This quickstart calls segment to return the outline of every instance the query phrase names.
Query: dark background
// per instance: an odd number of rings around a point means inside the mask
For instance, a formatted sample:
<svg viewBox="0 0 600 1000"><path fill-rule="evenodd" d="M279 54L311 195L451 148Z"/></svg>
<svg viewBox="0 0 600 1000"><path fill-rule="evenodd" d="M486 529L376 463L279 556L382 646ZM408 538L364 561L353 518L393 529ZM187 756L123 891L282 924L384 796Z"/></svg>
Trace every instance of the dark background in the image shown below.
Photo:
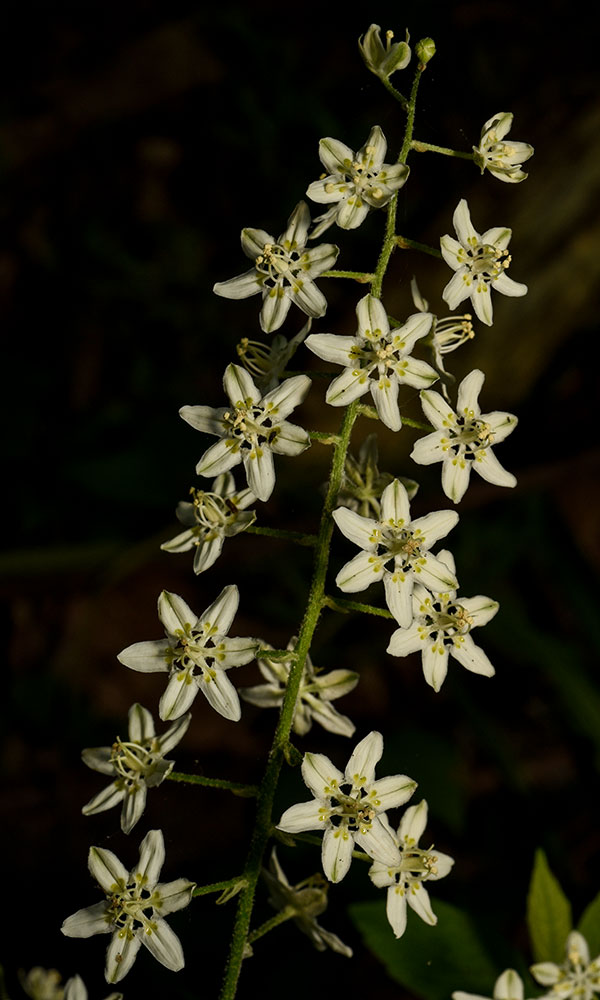
<svg viewBox="0 0 600 1000"><path fill-rule="evenodd" d="M222 405L221 376L241 336L260 337L257 299L231 303L212 295L212 284L245 270L238 231L254 225L277 235L309 182L319 176L318 139L329 134L358 149L374 123L381 124L395 158L403 132L403 115L359 59L355 40L371 22L436 38L438 52L423 78L414 136L469 151L484 121L497 111L514 111L513 137L536 146L525 184L505 185L463 161L412 153L410 180L399 195L399 231L436 245L460 197L468 197L476 229L506 224L513 228L511 276L530 285L526 299L494 298L495 322L447 364L460 378L477 365L487 372L481 407L516 411L521 426L497 453L520 482L513 492L475 481L460 508L461 520L450 539L464 594L487 593L501 601L501 612L480 638L498 671L492 682L466 673L454 661L440 695L425 686L418 658L388 658L389 623L325 614L316 638L315 663L361 670L359 689L337 705L357 723L357 739L377 727L387 745L379 773L408 772L430 803L430 837L457 861L453 875L431 893L472 911L502 971L510 943L528 955L523 913L533 849L543 845L578 914L600 887L598 823L592 823L600 760L600 695L597 688L598 450L595 431L600 117L594 31L577 4L458 3L372 8L358 21L344 8L173 2L76 3L6 4L0 50L0 308L4 337L5 553L0 560L6 644L0 764L4 789L0 805L8 925L3 934L3 962L13 998L17 971L38 964L85 976L92 999L108 993L101 974L106 939L64 940L59 929L64 916L100 898L85 868L89 843L111 848L132 867L144 832L160 825L168 847L164 880L184 875L201 883L230 877L242 868L252 803L217 792L164 784L149 796L147 812L129 839L120 833L117 810L89 819L79 812L104 781L79 763L80 749L125 737L127 709L137 699L154 711L165 680L127 671L115 657L129 643L161 636L154 606L161 588L181 593L200 614L226 583L237 582L242 600L232 634L259 634L274 645L285 644L301 619L311 567L307 552L247 535L231 542L212 572L195 579L190 557L161 554L157 545L178 531L171 513L195 481L193 467L207 443L176 416L182 403ZM318 953L289 925L257 944L239 995L275 996L278 971L295 967L287 995L303 995L307 989L366 983L384 1000L401 990L363 948L344 911L349 901L378 898L362 869L334 888L323 923L355 948L354 962ZM217 908L209 896L171 919L186 948L187 970L175 977L143 953L124 983L125 996L216 996L234 905ZM237 780L258 781L275 717L246 706L240 724L225 722L199 700L176 766ZM314 530L328 451L316 445L297 461L278 460L278 490L259 514L262 523ZM435 260L397 252L383 290L391 314L411 313L409 282L414 272L433 310L445 314L440 296L450 271ZM407 459L416 433L382 430L381 467L415 477L423 484L413 509L417 514L448 505L439 485L439 467L416 470ZM384 215L372 214L357 233L328 232L342 248L340 267L371 269ZM355 303L365 290L346 283L322 282L331 305L318 330L353 333ZM336 428L339 414L323 405L319 382L296 419L316 429ZM303 846L297 856L282 847L279 857L293 882L319 869L318 849ZM351 748L315 729L300 746L330 754L342 768ZM285 777L277 809L308 797L297 772ZM334 573L356 551L338 538L332 557ZM292 308L284 332L296 333L302 317ZM239 670L237 683L255 683L256 667ZM393 79L408 91L411 69ZM356 445L375 425L357 425ZM302 350L293 365L314 364ZM270 915L262 897L258 919Z"/></svg>

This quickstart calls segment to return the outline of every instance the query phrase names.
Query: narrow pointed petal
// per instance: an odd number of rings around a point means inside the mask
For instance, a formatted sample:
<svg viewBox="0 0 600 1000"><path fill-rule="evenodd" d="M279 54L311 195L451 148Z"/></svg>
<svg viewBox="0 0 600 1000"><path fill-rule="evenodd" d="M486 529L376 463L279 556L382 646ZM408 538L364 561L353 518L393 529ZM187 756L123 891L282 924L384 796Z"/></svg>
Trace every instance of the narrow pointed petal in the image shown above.
<svg viewBox="0 0 600 1000"><path fill-rule="evenodd" d="M507 248L512 236L512 230L506 227L492 227L484 232L481 237L481 243L491 245L503 250Z"/></svg>
<svg viewBox="0 0 600 1000"><path fill-rule="evenodd" d="M284 420L279 426L279 433L270 446L272 452L293 457L302 453L311 446L310 436L304 428Z"/></svg>
<svg viewBox="0 0 600 1000"><path fill-rule="evenodd" d="M351 864L354 845L354 839L348 832L346 827L343 825L338 828L328 827L325 832L322 847L322 863L325 876L333 883L339 883L347 873Z"/></svg>
<svg viewBox="0 0 600 1000"><path fill-rule="evenodd" d="M462 499L469 485L472 463L464 458L461 453L452 457L445 458L442 469L442 487L446 496L456 504Z"/></svg>
<svg viewBox="0 0 600 1000"><path fill-rule="evenodd" d="M397 847L393 833L388 823L383 821L384 816L376 816L372 822L371 829L359 832L356 837L357 842L372 858L391 866L397 856Z"/></svg>
<svg viewBox="0 0 600 1000"><path fill-rule="evenodd" d="M233 439L226 438L220 440L206 450L196 465L196 473L209 478L229 470L239 463L242 458L238 443Z"/></svg>
<svg viewBox="0 0 600 1000"><path fill-rule="evenodd" d="M369 552L361 552L342 567L336 578L336 584L342 591L351 593L362 591L373 583L381 580L384 575L384 567L380 559Z"/></svg>
<svg viewBox="0 0 600 1000"><path fill-rule="evenodd" d="M143 814L146 802L147 792L145 784L141 783L128 791L124 798L120 822L122 831L127 834L130 833Z"/></svg>
<svg viewBox="0 0 600 1000"><path fill-rule="evenodd" d="M406 656L414 652L421 651L424 643L421 632L417 624L412 624L409 628L397 628L392 635L386 651L391 655L401 657Z"/></svg>
<svg viewBox="0 0 600 1000"><path fill-rule="evenodd" d="M88 856L88 867L92 876L106 893L111 893L128 882L129 873L114 853L103 848L91 847Z"/></svg>
<svg viewBox="0 0 600 1000"><path fill-rule="evenodd" d="M467 414L471 416L479 417L480 413L480 409L478 398L483 386L485 379L484 373L478 369L474 369L461 382L458 390L457 403L457 412L462 415Z"/></svg>
<svg viewBox="0 0 600 1000"><path fill-rule="evenodd" d="M442 293L442 298L447 304L450 310L454 311L463 300L471 296L473 289L473 282L465 267L460 267L452 277L445 287Z"/></svg>
<svg viewBox="0 0 600 1000"><path fill-rule="evenodd" d="M195 678L187 671L179 671L172 675L162 696L159 703L159 716L164 721L170 721L178 718L189 710L198 692L198 686Z"/></svg>
<svg viewBox="0 0 600 1000"><path fill-rule="evenodd" d="M210 634L226 635L233 621L239 605L239 592L236 585L227 585L221 592L217 598L202 614L198 620L205 628L210 629Z"/></svg>
<svg viewBox="0 0 600 1000"><path fill-rule="evenodd" d="M240 275L222 282L215 283L213 287L213 292L218 295L230 299L241 299L249 297L261 291L261 284L256 269L252 269Z"/></svg>
<svg viewBox="0 0 600 1000"><path fill-rule="evenodd" d="M241 708L237 691L223 670L216 670L214 678L204 674L198 678L198 686L211 706L224 718L234 721L239 721L241 714Z"/></svg>
<svg viewBox="0 0 600 1000"><path fill-rule="evenodd" d="M325 674L318 675L317 682L320 697L326 701L334 700L347 694L355 688L359 680L359 674L355 672L340 668Z"/></svg>
<svg viewBox="0 0 600 1000"><path fill-rule="evenodd" d="M223 535L218 535L200 544L195 546L193 568L194 574L199 575L212 567L221 554L223 548L224 540Z"/></svg>
<svg viewBox="0 0 600 1000"><path fill-rule="evenodd" d="M180 408L179 413L182 419L195 429L203 433L213 434L219 436L223 434L225 426L223 422L223 415L226 411L225 407L217 408L208 406L196 405L187 405Z"/></svg>
<svg viewBox="0 0 600 1000"><path fill-rule="evenodd" d="M319 699L314 699L314 703L310 701L310 710L315 721L329 732L342 736L351 737L355 731L355 727L351 720L339 712L327 701L322 701Z"/></svg>
<svg viewBox="0 0 600 1000"><path fill-rule="evenodd" d="M263 397L263 406L267 409L271 406L275 408L278 418L283 421L305 398L311 387L311 379L304 375L298 375L285 380L278 386Z"/></svg>
<svg viewBox="0 0 600 1000"><path fill-rule="evenodd" d="M484 281L480 281L472 287L469 292L474 310L478 318L486 325L491 326L493 322L493 309L490 284Z"/></svg>
<svg viewBox="0 0 600 1000"><path fill-rule="evenodd" d="M332 174L345 172L346 166L350 166L354 158L354 153L347 145L340 141L329 137L325 137L319 143L319 156L328 173Z"/></svg>
<svg viewBox="0 0 600 1000"><path fill-rule="evenodd" d="M347 230L357 228L365 219L369 211L369 206L366 202L361 200L357 194L353 198L341 203L338 212L337 224L343 229Z"/></svg>
<svg viewBox="0 0 600 1000"><path fill-rule="evenodd" d="M441 440L445 435L445 431L436 431L416 441L410 456L416 464L428 465L444 460L445 454Z"/></svg>
<svg viewBox="0 0 600 1000"><path fill-rule="evenodd" d="M437 430L445 430L455 422L456 417L454 412L446 400L437 392L433 390L423 390L420 394L421 402L424 414Z"/></svg>
<svg viewBox="0 0 600 1000"><path fill-rule="evenodd" d="M352 349L356 344L356 338L354 337L331 334L311 334L306 340L306 346L317 356L326 361L344 366L347 366L352 363Z"/></svg>
<svg viewBox="0 0 600 1000"><path fill-rule="evenodd" d="M138 863L134 871L136 876L139 876L144 886L149 890L153 889L156 884L165 859L165 849L162 831L158 830L151 830L142 841L140 847L140 855Z"/></svg>
<svg viewBox="0 0 600 1000"><path fill-rule="evenodd" d="M438 693L447 675L449 654L447 649L443 643L438 643L429 641L425 643L423 650L422 659L423 671L426 682Z"/></svg>
<svg viewBox="0 0 600 1000"><path fill-rule="evenodd" d="M392 573L385 571L384 576L384 584L386 601L388 608L400 626L404 628L409 628L413 621L413 606L412 597L414 581L413 574L399 571Z"/></svg>
<svg viewBox="0 0 600 1000"><path fill-rule="evenodd" d="M516 477L505 469L498 460L491 448L487 448L486 450L478 454L473 465L474 469L483 479L492 484L504 487L514 487L517 483Z"/></svg>
<svg viewBox="0 0 600 1000"><path fill-rule="evenodd" d="M326 394L326 402L333 406L345 406L362 396L370 389L370 380L366 371L361 369L348 367L335 379L331 383Z"/></svg>
<svg viewBox="0 0 600 1000"><path fill-rule="evenodd" d="M381 758L383 751L383 738L380 732L373 731L361 741L356 746L348 762L345 772L346 779L354 784L368 785L373 782L375 773L375 766Z"/></svg>
<svg viewBox="0 0 600 1000"><path fill-rule="evenodd" d="M391 927L396 938L402 937L405 931L407 922L407 918L406 897L404 888L400 886L391 886L388 890L386 902L386 914Z"/></svg>
<svg viewBox="0 0 600 1000"><path fill-rule="evenodd" d="M382 167L387 149L387 142L380 126L373 126L365 143L357 153L357 159L362 160L366 160L371 164L373 168L378 170Z"/></svg>
<svg viewBox="0 0 600 1000"><path fill-rule="evenodd" d="M177 635L188 626L192 627L196 625L198 617L185 601L179 595L166 591L162 591L158 600L158 615L161 622L170 635Z"/></svg>
<svg viewBox="0 0 600 1000"><path fill-rule="evenodd" d="M325 296L311 278L307 275L302 279L298 278L292 288L292 297L295 304L309 317L316 318L323 316L326 312L327 308L327 301Z"/></svg>
<svg viewBox="0 0 600 1000"><path fill-rule="evenodd" d="M495 669L484 652L474 643L470 635L460 637L460 642L456 638L451 649L452 654L466 669L484 676L490 677L495 674Z"/></svg>
<svg viewBox="0 0 600 1000"><path fill-rule="evenodd" d="M417 519L412 522L412 527L414 531L420 531L424 537L427 549L433 545L441 538L446 536L458 522L459 516L457 512L449 509L445 510L436 511Z"/></svg>
<svg viewBox="0 0 600 1000"><path fill-rule="evenodd" d="M273 457L270 448L256 444L243 460L249 486L259 500L266 502L272 494L275 484L275 475Z"/></svg>
<svg viewBox="0 0 600 1000"><path fill-rule="evenodd" d="M104 901L79 910L64 921L61 930L65 936L81 938L86 938L96 934L110 932L112 928L112 920L108 908L108 902Z"/></svg>
<svg viewBox="0 0 600 1000"><path fill-rule="evenodd" d="M170 648L169 640L146 641L132 644L119 653L117 658L123 665L140 672L166 672L169 668L166 659L167 652Z"/></svg>
<svg viewBox="0 0 600 1000"><path fill-rule="evenodd" d="M92 815L109 809L121 802L125 795L125 790L121 782L115 781L90 800L82 809L83 815Z"/></svg>
<svg viewBox="0 0 600 1000"><path fill-rule="evenodd" d="M416 845L425 831L428 817L428 808L426 800L422 800L421 802L408 808L405 812L401 821L398 831L399 838L410 846Z"/></svg>
<svg viewBox="0 0 600 1000"><path fill-rule="evenodd" d="M179 553L188 551L195 546L195 536L192 530L187 530L160 545L161 550L173 553Z"/></svg>
<svg viewBox="0 0 600 1000"><path fill-rule="evenodd" d="M438 373L426 362L411 356L406 358L396 370L399 377L403 383L417 389L427 389L431 384L439 379Z"/></svg>
<svg viewBox="0 0 600 1000"><path fill-rule="evenodd" d="M518 422L518 418L513 414L502 411L492 411L492 412L482 415L482 419L488 424L492 432L494 444L501 442L514 430Z"/></svg>
<svg viewBox="0 0 600 1000"><path fill-rule="evenodd" d="M246 228L241 231L241 244L243 252L251 259L254 259L262 253L266 244L273 244L275 241L274 237L262 229Z"/></svg>
<svg viewBox="0 0 600 1000"><path fill-rule="evenodd" d="M310 801L294 805L286 810L283 814L276 828L292 834L312 830L322 829L323 825L323 815L320 811L320 806L319 801L312 799Z"/></svg>
<svg viewBox="0 0 600 1000"><path fill-rule="evenodd" d="M441 253L445 261L452 269L456 271L463 266L459 257L461 249L461 244L455 239L448 235L443 235L440 240Z"/></svg>
<svg viewBox="0 0 600 1000"><path fill-rule="evenodd" d="M255 385L250 375L245 369L238 365L234 364L229 364L226 369L223 380L224 389L231 402L232 406L243 405L248 405L248 400L252 403L257 403L261 398L261 394Z"/></svg>
<svg viewBox="0 0 600 1000"><path fill-rule="evenodd" d="M259 317L260 325L262 330L267 333L273 332L281 327L285 320L291 304L291 300L285 291L282 285L278 284L264 292L263 302Z"/></svg>
<svg viewBox="0 0 600 1000"><path fill-rule="evenodd" d="M331 793L331 788L344 783L344 775L325 755L319 754L306 753L302 765L302 775L305 782L315 797L322 799Z"/></svg>
<svg viewBox="0 0 600 1000"><path fill-rule="evenodd" d="M178 937L166 922L160 918L157 922L152 921L152 926L145 929L142 938L142 943L161 964L172 971L179 971L184 967L185 963L182 947Z"/></svg>
<svg viewBox="0 0 600 1000"><path fill-rule="evenodd" d="M94 770L106 775L114 775L114 766L112 762L112 747L101 747L99 748L87 748L82 751L82 759L87 766Z"/></svg>
<svg viewBox="0 0 600 1000"><path fill-rule="evenodd" d="M380 420L391 430L395 432L401 430L402 424L398 403L398 382L395 376L391 379L383 375L378 381L372 380L371 385L371 395Z"/></svg>
<svg viewBox="0 0 600 1000"><path fill-rule="evenodd" d="M184 878L180 878L168 883L161 883L155 888L161 899L160 913L164 915L180 910L189 904L192 898L192 894L196 884Z"/></svg>
<svg viewBox="0 0 600 1000"><path fill-rule="evenodd" d="M419 582L434 593L438 593L456 590L458 587L458 582L455 575L449 571L445 565L435 557L428 553L424 565L419 566Z"/></svg>
<svg viewBox="0 0 600 1000"><path fill-rule="evenodd" d="M507 969L497 980L494 989L494 997L498 1000L523 1000L524 992L524 987L521 978L515 970L511 969Z"/></svg>
<svg viewBox="0 0 600 1000"><path fill-rule="evenodd" d="M258 646L257 640L251 637L223 637L219 643L218 649L219 663L222 670L243 665L254 659Z"/></svg>
<svg viewBox="0 0 600 1000"><path fill-rule="evenodd" d="M461 598L460 603L467 611L473 622L473 626L483 626L489 622L496 614L499 608L499 603L484 595L479 595L474 597L465 599Z"/></svg>
<svg viewBox="0 0 600 1000"><path fill-rule="evenodd" d="M143 742L154 737L155 733L154 721L150 712L138 703L136 703L130 707L128 715L129 727L129 740L135 742Z"/></svg>
<svg viewBox="0 0 600 1000"><path fill-rule="evenodd" d="M432 909L428 892L421 883L415 883L410 885L407 891L407 900L408 904L418 915L424 922L431 926L437 925L437 918Z"/></svg>
<svg viewBox="0 0 600 1000"><path fill-rule="evenodd" d="M378 522L371 518L364 517L346 507L341 507L334 510L332 516L340 531L351 541L362 549L369 551L374 551L379 537Z"/></svg>
<svg viewBox="0 0 600 1000"><path fill-rule="evenodd" d="M301 200L297 205L290 216L288 220L285 232L280 237L279 242L284 246L286 250L293 250L299 247L304 247L311 221L309 208L305 201Z"/></svg>
<svg viewBox="0 0 600 1000"><path fill-rule="evenodd" d="M406 775L400 774L378 779L374 782L372 791L377 799L377 809L384 811L399 807L411 798L417 786L416 782Z"/></svg>
<svg viewBox="0 0 600 1000"><path fill-rule="evenodd" d="M453 215L453 224L460 241L465 247L470 245L473 241L477 243L480 241L479 235L472 225L468 205L465 199L461 199L456 208Z"/></svg>
<svg viewBox="0 0 600 1000"><path fill-rule="evenodd" d="M389 323L385 309L380 299L374 298L372 295L368 294L359 301L356 308L359 330L362 337L385 337L389 332Z"/></svg>
<svg viewBox="0 0 600 1000"><path fill-rule="evenodd" d="M133 937L129 938L125 931L115 931L106 955L105 977L108 983L115 983L124 978L133 965L142 942L139 931L135 933Z"/></svg>
<svg viewBox="0 0 600 1000"><path fill-rule="evenodd" d="M381 496L381 517L382 521L386 521L393 520L397 522L410 523L410 506L407 491L401 482L396 479L386 487Z"/></svg>

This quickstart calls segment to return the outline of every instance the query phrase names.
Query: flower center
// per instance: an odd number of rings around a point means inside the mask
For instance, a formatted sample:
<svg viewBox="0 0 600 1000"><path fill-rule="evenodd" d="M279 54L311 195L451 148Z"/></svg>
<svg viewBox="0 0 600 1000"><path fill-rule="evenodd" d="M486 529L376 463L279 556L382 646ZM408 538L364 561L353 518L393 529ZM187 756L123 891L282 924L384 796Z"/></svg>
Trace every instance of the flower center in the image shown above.
<svg viewBox="0 0 600 1000"><path fill-rule="evenodd" d="M352 833L363 833L369 830L376 815L376 811L374 807L377 803L364 787L357 788L348 783L344 783L333 794L330 799L330 809L328 813L328 819L334 827L344 827Z"/></svg>
<svg viewBox="0 0 600 1000"><path fill-rule="evenodd" d="M463 416L457 416L454 427L449 428L449 446L457 453L461 452L464 458L470 461L474 460L480 450L490 447L493 442L494 438L490 425L481 419L474 419Z"/></svg>
<svg viewBox="0 0 600 1000"><path fill-rule="evenodd" d="M412 564L421 557L421 547L423 543L423 538L420 532L413 532L406 528L401 528L393 524L383 526L381 545L388 551L388 558L400 559L404 570L408 571L412 568Z"/></svg>
<svg viewBox="0 0 600 1000"><path fill-rule="evenodd" d="M156 742L153 738L142 743L121 741L118 737L111 749L110 761L118 775L128 784L137 784L139 777L149 772L155 762Z"/></svg>
<svg viewBox="0 0 600 1000"><path fill-rule="evenodd" d="M244 406L240 404L233 410L223 413L223 420L227 428L227 436L234 439L239 447L247 450L266 443L270 445L277 437L279 433L279 427L273 427L272 412L259 405Z"/></svg>
<svg viewBox="0 0 600 1000"><path fill-rule="evenodd" d="M271 288L281 285L296 285L298 277L303 273L301 257L297 250L287 251L279 244L266 243L262 252L255 260L255 268L263 278L262 285Z"/></svg>
<svg viewBox="0 0 600 1000"><path fill-rule="evenodd" d="M466 259L465 264L471 273L480 277L487 281L493 281L499 277L501 273L509 267L511 261L511 257L507 250L488 244L479 244L473 248L466 249Z"/></svg>
<svg viewBox="0 0 600 1000"><path fill-rule="evenodd" d="M426 629L431 639L439 641L446 645L452 645L455 637L467 634L472 627L473 619L462 605L456 604L448 601L436 600L431 605L428 601L428 610L424 617L424 622L422 627Z"/></svg>
<svg viewBox="0 0 600 1000"><path fill-rule="evenodd" d="M437 865L438 857L431 853L433 847L426 851L416 847L405 847L401 852L401 861L399 866L390 870L390 875L397 884L424 881L430 877L438 874Z"/></svg>
<svg viewBox="0 0 600 1000"><path fill-rule="evenodd" d="M116 928L122 928L121 935L131 937L140 928L155 929L152 919L156 903L160 902L158 896L143 887L142 877L138 875L134 878L111 894L108 901L108 915Z"/></svg>

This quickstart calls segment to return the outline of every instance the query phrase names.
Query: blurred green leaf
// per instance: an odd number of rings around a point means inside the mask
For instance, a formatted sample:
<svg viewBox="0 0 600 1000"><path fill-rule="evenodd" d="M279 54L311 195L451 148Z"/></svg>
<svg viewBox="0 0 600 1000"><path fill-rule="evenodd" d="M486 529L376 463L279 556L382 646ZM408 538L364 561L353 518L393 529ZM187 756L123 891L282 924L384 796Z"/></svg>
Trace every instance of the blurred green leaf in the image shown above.
<svg viewBox="0 0 600 1000"><path fill-rule="evenodd" d="M474 924L465 912L450 904L436 900L435 909L438 916L438 924L434 929L410 913L406 933L399 941L395 938L386 917L385 906L381 901L355 904L349 908L350 916L367 946L383 964L391 978L426 1000L448 1000L453 990L462 989L490 996L498 973L496 968L480 941Z"/></svg>
<svg viewBox="0 0 600 1000"><path fill-rule="evenodd" d="M586 908L580 920L577 928L582 935L586 938L590 951L590 956L592 960L600 953L600 892L593 901Z"/></svg>
<svg viewBox="0 0 600 1000"><path fill-rule="evenodd" d="M531 880L527 898L527 920L533 956L536 962L547 961L559 963L563 961L566 938L572 929L572 919L570 903L564 894L558 881L550 870L544 850L538 848L535 855Z"/></svg>

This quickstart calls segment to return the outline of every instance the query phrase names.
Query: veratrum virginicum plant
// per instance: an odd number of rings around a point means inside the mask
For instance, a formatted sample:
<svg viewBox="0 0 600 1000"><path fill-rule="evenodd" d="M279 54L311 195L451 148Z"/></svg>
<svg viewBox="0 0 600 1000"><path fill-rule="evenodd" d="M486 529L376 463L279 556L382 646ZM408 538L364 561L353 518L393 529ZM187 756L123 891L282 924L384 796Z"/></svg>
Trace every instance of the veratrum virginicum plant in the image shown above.
<svg viewBox="0 0 600 1000"><path fill-rule="evenodd" d="M344 711L344 696L361 683L359 662L327 663L313 642L322 609L382 618L382 645L393 658L419 652L425 682L438 692L450 667L492 678L494 671L479 631L499 610L493 596L460 596L460 569L447 545L460 516L455 508L471 485L471 470L490 483L512 488L516 477L500 464L501 442L516 427L517 417L504 411L487 412L483 373L476 368L457 385L443 359L472 337L477 323L492 326L494 296L524 296L528 287L512 278L511 230L479 210L476 230L465 198L450 207L438 250L397 232L397 195L409 198L413 150L462 158L501 182L517 183L527 178L521 166L534 152L526 143L509 141L510 112L491 114L471 152L460 152L414 139L419 84L436 49L432 40L392 42L393 33L372 24L359 40L361 57L395 100L405 125L401 149L392 150L380 126L374 122L362 146L352 137L323 136L305 195L283 215L279 237L258 228L243 228L240 242L250 266L238 275L223 274L213 291L227 300L257 296L257 323L267 340L249 330L223 375L223 395L182 405L181 418L213 441L199 440L193 502L180 501L178 516L187 530L162 546L171 553L194 553L189 567L202 583L224 548L243 550L245 531L311 546L314 557L306 604L284 649L272 648L267 617L262 638L239 636L235 618L243 598L232 580L220 592L208 582L191 601L165 590L158 596L157 635L144 639L133 635L118 658L126 669L167 674L159 703L153 711L134 704L129 713L129 740L84 752L84 761L111 780L82 810L87 815L119 806L123 833L141 835L117 851L91 846L88 865L103 898L66 918L62 930L71 938L105 934L105 977L110 984L123 979L140 953L175 972L185 966L177 910L198 907L199 940L211 917L198 897L214 893L237 906L220 998L235 997L243 961L250 961L256 941L290 919L318 950L332 949L332 962L351 961L352 951L335 933L335 919L318 922L326 907L330 886L344 879L353 861L380 891L392 935L403 936L408 919L437 924L432 883L452 873L453 858L430 845L427 798L413 796L420 775L388 774L381 732L360 733ZM143 831L145 799L164 778L187 783L198 797L204 784L256 798L255 822L244 861L234 861L230 879L207 883L200 856L192 880L172 876L161 830ZM185 734L191 714L218 713L226 727L257 707L271 708L276 729L258 786L177 772L170 757ZM331 462L320 521L313 535L261 524L263 506L275 490L278 465L300 455L315 442L331 447ZM437 312L421 295L416 278L406 288L403 316L390 316L382 291L390 259L397 248L420 250L438 260ZM375 434L352 446L353 426L364 416L397 434L407 425L420 429L408 469L380 470ZM357 229L371 213L379 214L384 232L370 271L333 269L339 255L333 234ZM299 370L316 356L329 366L325 399L342 416L335 435L303 427L302 401L325 384ZM537 978L563 998L572 994L555 986L569 982L590 960L581 939L569 938L567 965L536 966ZM344 279L357 319L344 335L327 329L327 283ZM296 839L320 843L322 871L291 885L285 874ZM428 514L411 515L419 466L440 463L442 495ZM302 764L296 802L283 810L276 801L282 768ZM252 687L236 686L236 668L257 659L265 683ZM521 1000L517 976L509 971L496 984L496 1000ZM329 571L333 535L356 547L348 562ZM346 741L332 759L318 751L324 729ZM253 906L258 895L277 912L257 926ZM424 422L411 421L402 410L419 393ZM377 607L353 599L372 584L380 584ZM399 70L412 77L406 96L389 79ZM454 311L469 298L476 317ZM157 737L153 719L157 714L166 726Z"/></svg>

